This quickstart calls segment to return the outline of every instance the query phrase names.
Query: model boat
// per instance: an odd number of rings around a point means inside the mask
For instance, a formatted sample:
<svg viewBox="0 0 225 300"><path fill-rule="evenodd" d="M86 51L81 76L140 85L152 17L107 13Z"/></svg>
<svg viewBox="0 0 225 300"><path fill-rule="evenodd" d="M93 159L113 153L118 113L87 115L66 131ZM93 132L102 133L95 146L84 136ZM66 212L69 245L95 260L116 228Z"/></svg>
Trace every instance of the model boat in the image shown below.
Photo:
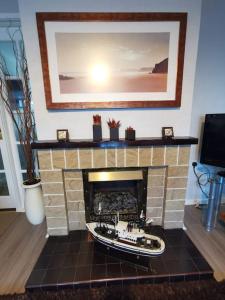
<svg viewBox="0 0 225 300"><path fill-rule="evenodd" d="M160 254L164 252L165 248L165 244L163 240L155 235L147 234L144 230L139 228L135 228L135 226L128 222L118 220L116 225L99 222L92 222L86 224L87 228L94 238L94 239L108 247L116 249L122 251L138 255L139 256L155 256Z"/></svg>

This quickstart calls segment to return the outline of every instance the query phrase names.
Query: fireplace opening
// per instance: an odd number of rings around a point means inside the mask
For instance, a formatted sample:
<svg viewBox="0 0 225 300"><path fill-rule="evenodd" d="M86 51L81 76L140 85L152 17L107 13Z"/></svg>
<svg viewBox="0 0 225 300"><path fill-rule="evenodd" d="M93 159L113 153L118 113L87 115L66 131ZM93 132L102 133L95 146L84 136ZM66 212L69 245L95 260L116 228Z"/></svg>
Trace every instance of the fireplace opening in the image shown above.
<svg viewBox="0 0 225 300"><path fill-rule="evenodd" d="M118 169L83 170L84 195L85 205L85 212L86 222L99 221L100 217L99 213L101 210L101 220L106 221L110 221L119 211L121 220L132 221L138 220L142 209L145 215L146 213L147 183L148 168L128 168Z"/></svg>

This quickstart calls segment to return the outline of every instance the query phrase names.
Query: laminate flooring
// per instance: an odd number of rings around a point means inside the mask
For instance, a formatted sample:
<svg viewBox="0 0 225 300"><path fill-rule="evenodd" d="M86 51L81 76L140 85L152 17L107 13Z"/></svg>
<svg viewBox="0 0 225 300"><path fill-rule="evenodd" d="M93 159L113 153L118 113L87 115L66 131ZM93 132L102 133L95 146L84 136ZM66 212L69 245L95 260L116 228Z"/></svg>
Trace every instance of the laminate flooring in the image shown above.
<svg viewBox="0 0 225 300"><path fill-rule="evenodd" d="M4 294L23 293L25 290L25 285L28 278L46 242L45 236L46 232L46 223L44 222L40 225L33 226L28 222L24 213L12 212L0 212L0 294Z"/></svg>
<svg viewBox="0 0 225 300"><path fill-rule="evenodd" d="M214 271L214 277L219 281L225 278L225 228L219 224L217 224L216 228L209 232L206 230L202 224L202 215L203 211L199 209L194 206L185 206L185 214L184 223L187 229L186 233L207 261Z"/></svg>

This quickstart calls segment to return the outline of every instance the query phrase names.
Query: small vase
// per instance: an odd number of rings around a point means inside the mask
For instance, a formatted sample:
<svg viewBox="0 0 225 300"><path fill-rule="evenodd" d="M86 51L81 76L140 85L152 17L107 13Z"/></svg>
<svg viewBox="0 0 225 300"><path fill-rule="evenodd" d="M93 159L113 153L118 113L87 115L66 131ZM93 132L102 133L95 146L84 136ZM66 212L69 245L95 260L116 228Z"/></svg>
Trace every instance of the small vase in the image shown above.
<svg viewBox="0 0 225 300"><path fill-rule="evenodd" d="M125 130L125 139L130 141L134 141L135 139L135 130Z"/></svg>
<svg viewBox="0 0 225 300"><path fill-rule="evenodd" d="M93 141L97 142L102 140L102 129L101 124L94 124L93 127Z"/></svg>
<svg viewBox="0 0 225 300"><path fill-rule="evenodd" d="M119 128L117 127L115 128L110 128L110 140L113 141L118 141L119 139Z"/></svg>

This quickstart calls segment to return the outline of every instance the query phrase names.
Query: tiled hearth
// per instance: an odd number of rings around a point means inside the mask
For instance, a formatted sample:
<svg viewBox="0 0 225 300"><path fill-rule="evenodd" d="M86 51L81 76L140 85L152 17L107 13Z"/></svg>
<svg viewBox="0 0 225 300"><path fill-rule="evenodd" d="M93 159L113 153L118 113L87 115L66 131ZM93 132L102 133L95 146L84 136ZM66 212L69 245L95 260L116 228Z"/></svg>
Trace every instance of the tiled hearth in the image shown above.
<svg viewBox="0 0 225 300"><path fill-rule="evenodd" d="M109 251L102 246L99 247L89 236L87 232L79 230L73 231L67 236L49 237L47 242L30 276L26 285L26 289L33 291L41 289L55 289L89 287L132 284L139 283L160 283L165 281L169 282L205 279L212 278L213 275L212 270L182 229L173 229L167 230L157 227L152 227L151 233L161 236L164 240L166 245L166 249L164 253L157 257L147 259L150 267L149 270L138 265L135 256L127 262L117 256L119 254L111 250ZM126 254L126 261L128 259Z"/></svg>
<svg viewBox="0 0 225 300"><path fill-rule="evenodd" d="M60 149L48 149L38 150L39 165L41 177L48 231L49 235L66 235L69 231L85 229L84 190L83 192L82 169L109 168L148 167L147 200L147 216L153 219L155 225L162 225L164 229L175 228L182 228L183 224L184 206L187 180L190 145L164 145L162 146L132 147L105 149L87 148L83 149L79 148L75 149L64 148Z"/></svg>

